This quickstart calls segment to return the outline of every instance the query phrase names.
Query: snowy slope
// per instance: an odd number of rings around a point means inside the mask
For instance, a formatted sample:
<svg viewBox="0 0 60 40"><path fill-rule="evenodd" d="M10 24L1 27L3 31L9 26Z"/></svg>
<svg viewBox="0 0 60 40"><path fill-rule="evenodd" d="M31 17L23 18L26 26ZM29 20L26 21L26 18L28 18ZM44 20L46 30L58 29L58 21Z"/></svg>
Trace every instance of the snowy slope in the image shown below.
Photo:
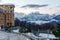
<svg viewBox="0 0 60 40"><path fill-rule="evenodd" d="M57 16L53 17L53 19L60 20L60 15L55 15Z"/></svg>
<svg viewBox="0 0 60 40"><path fill-rule="evenodd" d="M20 13L16 12L14 13L14 17L19 19L19 21L21 17L22 18L26 15L24 13Z"/></svg>
<svg viewBox="0 0 60 40"><path fill-rule="evenodd" d="M52 19L52 16L51 16L47 14L41 14L38 12L33 12L23 18L24 19L27 21L36 21L40 20L44 21L48 21Z"/></svg>

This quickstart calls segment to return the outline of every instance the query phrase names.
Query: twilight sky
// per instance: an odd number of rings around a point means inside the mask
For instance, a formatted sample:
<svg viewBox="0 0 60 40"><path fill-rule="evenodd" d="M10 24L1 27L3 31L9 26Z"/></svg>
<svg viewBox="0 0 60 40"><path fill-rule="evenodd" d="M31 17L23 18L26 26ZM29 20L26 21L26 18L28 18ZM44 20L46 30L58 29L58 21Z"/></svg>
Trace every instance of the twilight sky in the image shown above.
<svg viewBox="0 0 60 40"><path fill-rule="evenodd" d="M49 15L60 12L60 0L0 0L0 4L2 4L6 3L4 4L9 3L13 4L17 7L15 7L15 12L19 12L20 13L21 12L27 14L31 12L39 11L40 13L47 14L51 14ZM49 5L47 6L40 7L38 8L39 7L34 8L36 7L31 8L28 6L26 5L30 5L29 4L33 5L32 4L36 5L34 4L42 6L40 5ZM21 8L22 6L27 6L25 7Z"/></svg>

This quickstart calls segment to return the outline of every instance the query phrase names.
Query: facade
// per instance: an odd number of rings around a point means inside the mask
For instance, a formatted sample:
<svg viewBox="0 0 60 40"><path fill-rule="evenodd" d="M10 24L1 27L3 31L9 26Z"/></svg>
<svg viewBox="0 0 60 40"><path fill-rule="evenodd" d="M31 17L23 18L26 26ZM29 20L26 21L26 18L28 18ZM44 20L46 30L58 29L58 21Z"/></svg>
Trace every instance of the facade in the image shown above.
<svg viewBox="0 0 60 40"><path fill-rule="evenodd" d="M5 4L1 5L0 6L0 26L14 26L14 8L15 6L11 4L12 5L8 4L7 5Z"/></svg>

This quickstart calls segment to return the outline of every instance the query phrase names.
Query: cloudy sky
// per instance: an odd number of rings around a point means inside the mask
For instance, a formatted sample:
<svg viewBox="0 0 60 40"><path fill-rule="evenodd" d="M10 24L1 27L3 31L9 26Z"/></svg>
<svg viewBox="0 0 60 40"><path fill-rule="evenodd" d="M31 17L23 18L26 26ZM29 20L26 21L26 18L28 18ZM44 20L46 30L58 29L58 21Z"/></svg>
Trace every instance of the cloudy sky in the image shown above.
<svg viewBox="0 0 60 40"><path fill-rule="evenodd" d="M52 14L60 12L60 0L0 0L0 4L4 4L9 3L13 4L17 7L15 7L15 12L19 12L20 13L21 12L26 14L30 14L28 13L38 11L41 13L46 14ZM43 6L42 7L42 5L43 5Z"/></svg>

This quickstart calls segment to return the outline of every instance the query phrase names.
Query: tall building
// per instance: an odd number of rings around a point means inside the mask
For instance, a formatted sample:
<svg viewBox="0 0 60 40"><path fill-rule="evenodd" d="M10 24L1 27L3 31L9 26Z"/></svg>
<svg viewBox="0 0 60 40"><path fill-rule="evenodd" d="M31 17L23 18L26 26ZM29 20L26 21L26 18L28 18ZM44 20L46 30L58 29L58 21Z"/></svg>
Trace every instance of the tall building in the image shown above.
<svg viewBox="0 0 60 40"><path fill-rule="evenodd" d="M0 5L0 26L14 26L14 7L16 7L12 4L2 4L4 5Z"/></svg>

